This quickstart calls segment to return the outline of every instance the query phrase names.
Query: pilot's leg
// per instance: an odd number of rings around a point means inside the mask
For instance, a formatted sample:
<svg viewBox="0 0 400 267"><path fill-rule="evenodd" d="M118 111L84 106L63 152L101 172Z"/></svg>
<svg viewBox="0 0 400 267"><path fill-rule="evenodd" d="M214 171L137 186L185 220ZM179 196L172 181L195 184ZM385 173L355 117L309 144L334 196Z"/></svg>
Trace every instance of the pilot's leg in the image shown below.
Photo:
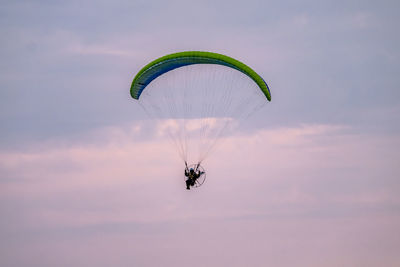
<svg viewBox="0 0 400 267"><path fill-rule="evenodd" d="M189 190L190 190L190 181L188 178L186 181L186 189Z"/></svg>

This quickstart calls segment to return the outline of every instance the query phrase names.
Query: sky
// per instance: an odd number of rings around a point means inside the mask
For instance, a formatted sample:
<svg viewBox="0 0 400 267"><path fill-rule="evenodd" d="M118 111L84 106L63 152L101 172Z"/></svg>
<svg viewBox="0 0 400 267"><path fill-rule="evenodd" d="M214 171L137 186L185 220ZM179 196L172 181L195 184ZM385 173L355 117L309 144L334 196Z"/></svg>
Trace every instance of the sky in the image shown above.
<svg viewBox="0 0 400 267"><path fill-rule="evenodd" d="M259 1L255 0L241 1L8 1L0 0L0 266L250 266L400 266L400 164L400 89L399 1ZM208 178L201 188L185 191L182 162L166 137L157 135L153 122L128 92L134 75L147 63L166 54L188 50L211 51L228 55L248 64L267 81L273 99L221 143L204 164Z"/></svg>

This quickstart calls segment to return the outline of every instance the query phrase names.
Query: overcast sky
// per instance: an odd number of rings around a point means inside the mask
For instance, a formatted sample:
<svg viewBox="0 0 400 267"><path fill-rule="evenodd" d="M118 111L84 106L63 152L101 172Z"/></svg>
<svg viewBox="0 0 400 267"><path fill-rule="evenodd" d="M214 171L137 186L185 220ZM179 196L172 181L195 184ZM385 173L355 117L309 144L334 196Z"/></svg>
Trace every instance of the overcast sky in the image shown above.
<svg viewBox="0 0 400 267"><path fill-rule="evenodd" d="M400 46L398 1L152 1L0 1L0 266L219 266L400 266L400 164L400 89ZM248 64L267 81L271 90L272 100L223 143L206 161L207 181L200 189L185 191L182 163L168 140L152 134L147 116L128 93L134 75L148 62L166 54L187 50L211 51L228 55Z"/></svg>

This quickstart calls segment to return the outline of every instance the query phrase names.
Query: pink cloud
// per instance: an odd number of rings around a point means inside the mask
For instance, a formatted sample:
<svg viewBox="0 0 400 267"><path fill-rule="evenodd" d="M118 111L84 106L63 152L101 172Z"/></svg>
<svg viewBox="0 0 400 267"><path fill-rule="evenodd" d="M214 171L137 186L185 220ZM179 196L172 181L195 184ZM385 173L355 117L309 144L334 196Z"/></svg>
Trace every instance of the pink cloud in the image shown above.
<svg viewBox="0 0 400 267"><path fill-rule="evenodd" d="M250 257L256 251L273 253L264 259L257 257L254 262L283 263L273 255L281 250L294 249L303 255L317 251L325 257L333 259L340 257L332 266L355 259L347 251L357 251L361 256L366 253L365 248L359 246L360 240L374 244L383 239L390 247L399 243L389 233L395 231L394 222L400 220L392 212L392 207L399 204L397 177L400 171L395 159L399 158L398 146L400 141L396 136L375 136L352 133L351 129L338 125L303 125L298 127L260 130L249 135L234 135L226 138L203 164L207 171L208 179L202 188L188 192L184 189L183 164L167 138L157 137L144 141L140 138L145 130L144 123L123 127L109 127L89 134L82 140L94 140L89 143L66 141L41 143L25 151L0 152L2 180L0 191L0 200L3 204L2 212L7 220L3 222L3 230L10 236L27 235L44 249L61 255L62 246L57 249L41 237L58 234L66 245L87 251L86 245L93 238L101 238L108 241L96 249L104 251L117 247L122 256L130 255L123 245L134 246L123 241L123 237L140 243L134 250L147 253L156 251L163 260L175 250L165 253L165 247L175 246L176 250L183 241L190 246L207 246L212 250L234 243L229 249ZM24 241L29 250L22 252L28 256L35 248L28 241ZM251 249L240 241L245 239L255 245ZM217 240L218 244L210 243L210 239ZM325 251L333 248L335 253ZM307 265L307 256L302 264ZM211 261L211 257L201 262ZM326 249L318 250L321 245ZM68 239L62 238L63 233Z"/></svg>

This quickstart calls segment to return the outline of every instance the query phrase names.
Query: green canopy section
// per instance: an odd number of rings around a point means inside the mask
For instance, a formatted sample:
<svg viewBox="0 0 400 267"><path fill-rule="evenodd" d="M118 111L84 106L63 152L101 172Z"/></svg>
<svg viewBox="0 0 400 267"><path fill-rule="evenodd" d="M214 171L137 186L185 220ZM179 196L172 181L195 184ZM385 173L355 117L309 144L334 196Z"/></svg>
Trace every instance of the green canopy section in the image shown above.
<svg viewBox="0 0 400 267"><path fill-rule="evenodd" d="M167 72L180 67L196 64L216 64L226 66L237 70L243 73L252 79L258 86L264 94L267 99L271 102L271 96L269 88L267 84L260 75L259 75L252 69L243 63L233 58L220 54L210 52L196 51L188 51L184 52L175 53L164 56L153 61L148 64L139 71L133 80L130 90L131 97L138 100L142 92L148 84L159 76Z"/></svg>

